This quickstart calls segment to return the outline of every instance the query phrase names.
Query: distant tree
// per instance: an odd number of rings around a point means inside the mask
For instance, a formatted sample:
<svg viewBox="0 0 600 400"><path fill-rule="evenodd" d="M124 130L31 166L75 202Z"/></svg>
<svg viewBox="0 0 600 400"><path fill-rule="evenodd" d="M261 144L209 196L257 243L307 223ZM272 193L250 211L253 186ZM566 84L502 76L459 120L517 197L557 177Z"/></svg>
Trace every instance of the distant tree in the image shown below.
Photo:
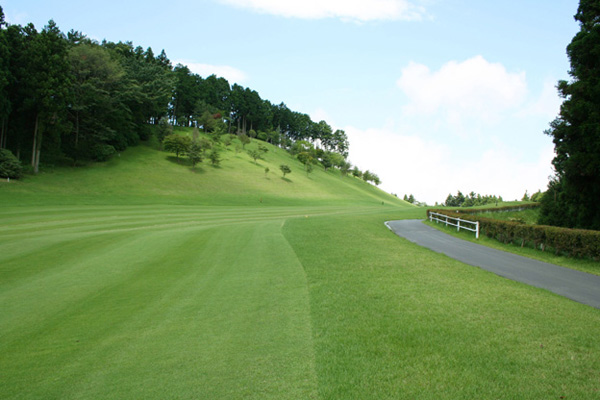
<svg viewBox="0 0 600 400"><path fill-rule="evenodd" d="M158 125L157 134L157 138L160 144L162 150L162 143L165 138L173 133L173 127L166 116L163 116L159 121Z"/></svg>
<svg viewBox="0 0 600 400"><path fill-rule="evenodd" d="M600 5L598 0L581 0L575 17L579 24L580 29L566 48L570 63L569 75L573 78L571 82L559 81L557 88L563 100L558 117L550 124L550 129L544 132L552 137L555 147L555 156L552 162L557 176L549 183L547 192L542 199L540 213L540 223L569 227L600 230L600 144L600 69L600 22Z"/></svg>
<svg viewBox="0 0 600 400"><path fill-rule="evenodd" d="M66 104L70 100L71 78L68 56L68 42L52 19L40 34L35 34L35 30L31 24L32 39L28 48L28 52L25 56L27 60L23 74L27 81L23 83L27 100L25 106L29 111L31 118L34 122L34 127L32 143L32 165L34 173L38 173L41 156L43 138L52 131L56 132L57 125L61 120L58 116L66 114Z"/></svg>
<svg viewBox="0 0 600 400"><path fill-rule="evenodd" d="M535 202L539 202L543 196L542 192L539 189L538 191L531 195L531 196L530 200Z"/></svg>
<svg viewBox="0 0 600 400"><path fill-rule="evenodd" d="M415 202L415 196L414 198L413 194L410 194L407 200L409 203L414 204Z"/></svg>
<svg viewBox="0 0 600 400"><path fill-rule="evenodd" d="M221 156L220 152L217 148L213 148L209 154L208 157L211 162L212 165L215 166L219 166L221 162Z"/></svg>
<svg viewBox="0 0 600 400"><path fill-rule="evenodd" d="M199 145L201 149L203 156L206 156L207 151L212 149L213 147L213 143L209 139L205 137L201 137L198 142Z"/></svg>
<svg viewBox="0 0 600 400"><path fill-rule="evenodd" d="M362 178L363 174L358 167L355 166L352 170L352 175L357 178Z"/></svg>
<svg viewBox="0 0 600 400"><path fill-rule="evenodd" d="M269 167L266 167L264 171L265 171L265 177L267 176L270 171Z"/></svg>
<svg viewBox="0 0 600 400"><path fill-rule="evenodd" d="M307 176L313 169L313 164L315 163L315 159L312 153L308 151L303 151L297 154L297 156L298 160L304 165Z"/></svg>
<svg viewBox="0 0 600 400"><path fill-rule="evenodd" d="M344 161L339 167L341 172L343 176L345 176L349 174L352 168L352 167L351 163Z"/></svg>
<svg viewBox="0 0 600 400"><path fill-rule="evenodd" d="M249 144L251 142L251 138L247 135L242 133L242 134L239 135L239 139L242 144L242 148L245 149L245 145Z"/></svg>
<svg viewBox="0 0 600 400"><path fill-rule="evenodd" d="M283 177L285 177L285 175L290 173L292 172L291 168L287 165L285 164L281 164L280 167L279 167L283 174Z"/></svg>
<svg viewBox="0 0 600 400"><path fill-rule="evenodd" d="M21 164L17 158L10 151L6 149L0 149L0 178L6 178L17 179L21 178L23 170Z"/></svg>
<svg viewBox="0 0 600 400"><path fill-rule="evenodd" d="M187 152L187 155L194 168L196 164L202 162L203 158L203 152L201 147L199 143L197 142L192 142Z"/></svg>
<svg viewBox="0 0 600 400"><path fill-rule="evenodd" d="M206 110L202 112L202 114L198 117L197 121L198 125L202 126L203 129L205 133L211 132L216 128L217 124L217 122L213 115L210 111Z"/></svg>
<svg viewBox="0 0 600 400"><path fill-rule="evenodd" d="M267 147L264 145L259 143L258 147L258 151L262 154L264 155L265 154L269 151Z"/></svg>
<svg viewBox="0 0 600 400"><path fill-rule="evenodd" d="M189 149L192 143L191 137L173 134L168 136L164 139L163 144L164 150L168 152L175 153L178 161L180 155L186 154Z"/></svg>
<svg viewBox="0 0 600 400"><path fill-rule="evenodd" d="M333 162L332 157L330 152L326 152L320 157L320 161L323 166L325 171L326 171L333 166Z"/></svg>
<svg viewBox="0 0 600 400"><path fill-rule="evenodd" d="M262 153L257 149L252 149L247 151L248 155L250 155L251 159L252 157L254 161L258 166L257 161L258 159L262 159Z"/></svg>
<svg viewBox="0 0 600 400"><path fill-rule="evenodd" d="M530 201L530 198L528 194L527 190L526 190L521 200L522 201Z"/></svg>

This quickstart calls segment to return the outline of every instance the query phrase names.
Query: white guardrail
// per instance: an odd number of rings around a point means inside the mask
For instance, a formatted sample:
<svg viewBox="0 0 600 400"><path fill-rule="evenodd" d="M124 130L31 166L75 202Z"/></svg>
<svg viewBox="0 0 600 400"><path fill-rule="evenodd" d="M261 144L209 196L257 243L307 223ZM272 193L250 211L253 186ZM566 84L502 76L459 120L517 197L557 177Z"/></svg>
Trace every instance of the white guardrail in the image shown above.
<svg viewBox="0 0 600 400"><path fill-rule="evenodd" d="M433 212L429 212L429 217L430 221L442 222L446 224L446 226L450 225L452 226L456 226L458 232L461 229L469 230L470 231L475 232L476 239L479 239L479 223L477 220L476 222L465 220L458 218L447 216L446 215ZM460 223L466 224L470 224L475 227L470 227L462 225ZM451 222L449 220L456 221L456 223Z"/></svg>

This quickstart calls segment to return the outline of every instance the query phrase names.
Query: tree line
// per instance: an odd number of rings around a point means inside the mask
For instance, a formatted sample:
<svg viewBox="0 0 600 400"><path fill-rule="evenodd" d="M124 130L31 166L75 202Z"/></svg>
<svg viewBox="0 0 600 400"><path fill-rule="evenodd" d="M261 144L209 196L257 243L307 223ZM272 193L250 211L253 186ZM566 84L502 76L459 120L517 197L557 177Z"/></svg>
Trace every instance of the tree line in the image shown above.
<svg viewBox="0 0 600 400"><path fill-rule="evenodd" d="M0 6L0 149L9 149L19 160L30 163L32 172L37 173L41 163L53 164L69 162L75 165L88 161L103 161L157 132L161 142L169 133L157 128L161 121L174 125L201 129L208 134L238 134L241 140L256 138L291 150L299 142L311 145L299 153L307 153L304 164L308 167L313 161L322 163L326 170L329 166L346 167L349 144L344 130L335 130L325 121L315 122L306 114L290 110L284 103L274 104L260 96L256 91L236 84L230 85L227 79L213 75L205 78L191 72L188 67L180 64L173 66L163 49L157 56L151 48L134 47L133 42L97 42L74 30L64 34L52 20L39 32L31 22L25 26L7 24ZM376 180L373 175L366 175L372 181Z"/></svg>

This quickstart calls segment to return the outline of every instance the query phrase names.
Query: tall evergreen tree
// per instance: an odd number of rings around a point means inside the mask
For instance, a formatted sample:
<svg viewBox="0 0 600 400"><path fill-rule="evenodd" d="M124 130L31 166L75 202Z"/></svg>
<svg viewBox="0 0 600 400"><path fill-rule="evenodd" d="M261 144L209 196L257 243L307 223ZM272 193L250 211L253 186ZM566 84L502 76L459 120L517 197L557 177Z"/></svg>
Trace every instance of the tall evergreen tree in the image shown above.
<svg viewBox="0 0 600 400"><path fill-rule="evenodd" d="M566 49L571 67L569 73L573 79L569 82L561 80L558 84L559 93L564 99L559 115L550 125L550 129L544 132L553 137L556 155L552 163L557 175L550 184L548 190L542 201L540 222L546 224L600 230L600 152L600 0L581 0L575 19L580 23L580 29Z"/></svg>
<svg viewBox="0 0 600 400"><path fill-rule="evenodd" d="M7 136L7 122L11 107L8 91L8 87L10 79L10 66L9 64L10 52L6 37L4 26L4 15L2 7L0 5L0 148L6 148Z"/></svg>

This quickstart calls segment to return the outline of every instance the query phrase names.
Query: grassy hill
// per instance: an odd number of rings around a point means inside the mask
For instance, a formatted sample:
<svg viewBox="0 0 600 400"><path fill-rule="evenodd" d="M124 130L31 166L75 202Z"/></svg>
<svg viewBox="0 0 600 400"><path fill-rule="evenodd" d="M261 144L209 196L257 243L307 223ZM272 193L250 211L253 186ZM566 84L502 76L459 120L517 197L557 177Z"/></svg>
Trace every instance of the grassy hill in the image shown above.
<svg viewBox="0 0 600 400"><path fill-rule="evenodd" d="M220 167L213 167L207 159L193 168L184 156L178 161L175 156L158 150L149 144L130 148L108 162L80 168L61 168L35 176L29 176L21 182L0 182L0 202L48 204L58 202L97 204L167 204L220 205L256 205L261 203L271 205L365 205L383 202L400 206L409 206L409 204L390 195L369 184L351 176L341 176L339 171L325 171L319 166L307 175L302 164L283 149L263 143L269 150L264 156L264 160L253 161L246 151L237 151L232 143L223 153ZM288 164L292 170L284 179L279 168L280 164ZM259 142L255 140L246 146L246 150L256 148Z"/></svg>
<svg viewBox="0 0 600 400"><path fill-rule="evenodd" d="M0 391L2 399L200 399L350 399L595 398L600 392L597 376L600 366L600 311L535 288L513 282L430 251L397 237L384 226L386 219L423 218L425 212L358 180L318 169L309 176L281 150L273 148L257 166L245 153L227 152L220 169L204 164L195 170L146 145L130 149L108 163L73 170L60 168L19 182L0 183ZM288 162L294 172L283 180L277 166Z"/></svg>

